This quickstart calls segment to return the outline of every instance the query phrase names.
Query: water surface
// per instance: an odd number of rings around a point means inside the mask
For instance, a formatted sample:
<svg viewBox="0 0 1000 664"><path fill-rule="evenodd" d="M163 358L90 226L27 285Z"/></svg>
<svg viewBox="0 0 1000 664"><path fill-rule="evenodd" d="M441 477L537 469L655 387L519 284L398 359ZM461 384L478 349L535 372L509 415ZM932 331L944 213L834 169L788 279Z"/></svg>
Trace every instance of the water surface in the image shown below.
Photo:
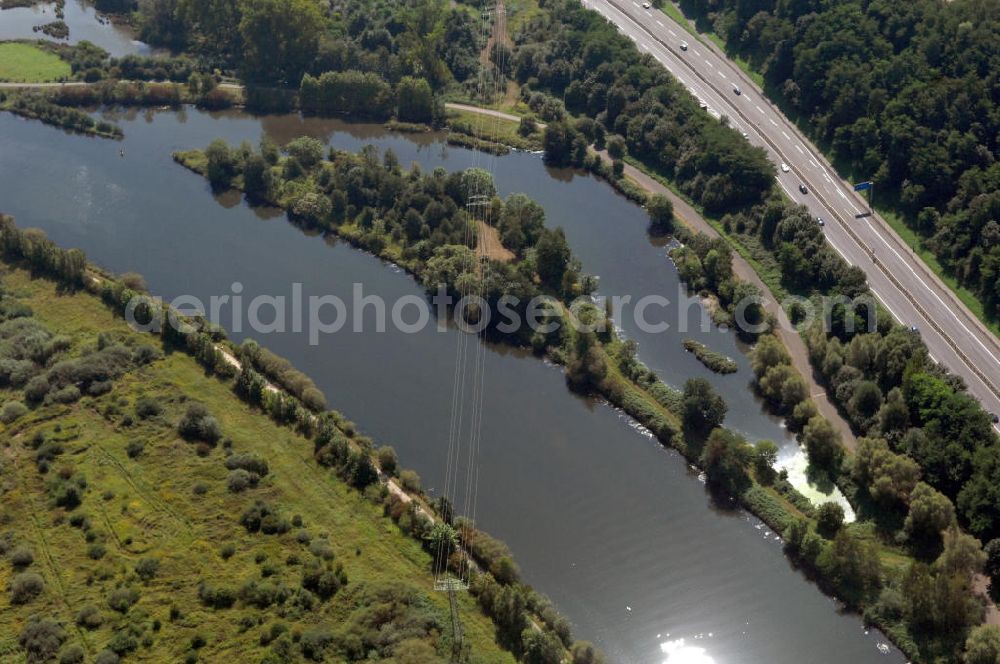
<svg viewBox="0 0 1000 664"><path fill-rule="evenodd" d="M642 433L613 408L569 393L560 370L521 352L491 347L488 354L478 524L509 543L529 582L548 595L573 622L576 636L599 643L613 662L644 664L761 664L809 662L819 664L903 662L900 653L880 654L881 635L865 632L859 617L844 614L785 559L777 536L744 512L716 504L681 458ZM423 293L408 275L342 243L307 236L271 211L248 208L236 195L214 197L203 179L173 164L170 151L203 146L216 137L256 142L263 131L281 141L308 132L347 150L369 143L393 148L402 160L461 169L479 158L469 152L444 147L435 137L386 136L377 128L289 117L252 118L234 113L210 114L189 110L178 113L130 112L121 114L127 157L119 157L118 143L71 135L8 115L0 115L0 210L17 216L20 225L41 227L59 244L84 248L91 260L119 272L142 272L153 291L164 296L227 294L238 280L244 297L290 294L292 283L301 283L304 295L333 293L350 302L355 281L388 300ZM428 487L442 486L456 336L431 329L415 334L337 334L312 347L305 333L258 335L259 340L312 375L332 404L381 442L395 445L405 465L418 470ZM595 180L568 172L548 172L536 157L520 154L497 160L496 175L501 192L524 191L545 205L550 224L562 224L586 269L600 275L602 292L659 289L673 297L674 270L660 247L649 244L641 211ZM675 385L692 375L707 375L730 402L728 424L754 438L783 439L780 424L764 416L747 388L746 362L732 337L708 332L698 338L738 359L742 371L730 377L714 377L679 348L679 333L648 339L625 327L640 341L642 358Z"/></svg>
<svg viewBox="0 0 1000 664"><path fill-rule="evenodd" d="M89 41L109 52L114 58L132 54L145 55L152 55L152 50L148 45L136 40L130 28L112 23L109 19L103 17L89 4L81 0L67 0L64 9L64 20L70 31L67 40L56 40L40 32L35 32L31 29L57 20L54 3L42 3L29 7L22 7L0 11L0 40L21 39L42 39L55 42L75 44L81 41Z"/></svg>

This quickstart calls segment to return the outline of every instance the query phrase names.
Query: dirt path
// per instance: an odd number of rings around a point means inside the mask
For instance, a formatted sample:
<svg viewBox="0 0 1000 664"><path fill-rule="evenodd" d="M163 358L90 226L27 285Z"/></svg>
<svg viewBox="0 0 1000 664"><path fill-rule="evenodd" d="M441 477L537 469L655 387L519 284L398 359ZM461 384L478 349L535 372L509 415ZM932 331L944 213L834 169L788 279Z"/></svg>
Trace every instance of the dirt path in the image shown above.
<svg viewBox="0 0 1000 664"><path fill-rule="evenodd" d="M476 254L481 258L486 258L502 262L510 262L516 257L510 250L503 246L497 228L486 223L481 220L477 220L477 241Z"/></svg>
<svg viewBox="0 0 1000 664"><path fill-rule="evenodd" d="M775 316L778 321L778 334L790 354L793 365L806 380L809 393L821 414L828 419L841 436L844 445L852 451L856 448L857 440L849 425L826 396L825 388L818 383L809 360L808 351L802 338L794 329L783 308L747 261L739 253L733 252L733 272L740 278L757 286L763 294L765 310ZM694 208L668 188L633 166L625 164L625 174L649 193L664 195L672 201L676 217L688 228L715 238L720 236L719 232L700 215ZM601 152L602 158L611 161L606 152Z"/></svg>

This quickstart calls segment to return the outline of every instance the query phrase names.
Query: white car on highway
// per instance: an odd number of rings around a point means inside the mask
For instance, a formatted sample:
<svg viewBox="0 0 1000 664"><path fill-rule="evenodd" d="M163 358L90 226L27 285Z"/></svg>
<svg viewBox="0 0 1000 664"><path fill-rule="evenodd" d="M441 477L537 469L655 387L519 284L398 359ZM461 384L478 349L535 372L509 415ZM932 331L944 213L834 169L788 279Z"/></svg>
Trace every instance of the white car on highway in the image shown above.
<svg viewBox="0 0 1000 664"><path fill-rule="evenodd" d="M783 161L780 165L781 171L784 173L788 173L790 170L789 166L785 163Z"/></svg>
<svg viewBox="0 0 1000 664"><path fill-rule="evenodd" d="M688 49L688 44L685 40L680 42L680 47L682 51L687 51Z"/></svg>

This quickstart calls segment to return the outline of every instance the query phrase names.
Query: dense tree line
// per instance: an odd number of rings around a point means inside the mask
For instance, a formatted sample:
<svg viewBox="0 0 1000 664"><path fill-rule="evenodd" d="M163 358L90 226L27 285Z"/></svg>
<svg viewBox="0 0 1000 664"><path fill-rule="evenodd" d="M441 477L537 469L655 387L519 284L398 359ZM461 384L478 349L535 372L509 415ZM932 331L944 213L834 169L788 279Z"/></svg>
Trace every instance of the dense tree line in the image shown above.
<svg viewBox="0 0 1000 664"><path fill-rule="evenodd" d="M404 172L393 152L380 153L370 145L357 154L334 152L326 160L321 142L303 137L287 144L284 155L272 145L264 144L258 152L248 145L233 148L217 140L204 151L204 172L217 188L239 183L250 199L271 202L286 208L294 220L306 226L338 231L355 243L395 261L417 275L431 291L444 283L454 295L481 293L493 310L501 297L508 294L520 300L515 310L522 316L530 299L545 292L567 300L593 291L594 281L581 273L579 263L572 257L563 231L544 227L544 211L521 194L499 199L491 175L477 168L449 174L441 168L427 174L417 167ZM469 204L490 206L488 218L516 258L510 262L490 260L490 270L478 270L479 261L474 251L478 229ZM531 331L523 324L514 335L528 342ZM497 314L491 318L493 324L504 320Z"/></svg>
<svg viewBox="0 0 1000 664"><path fill-rule="evenodd" d="M862 179L874 179L876 197L885 196L905 216L907 223L923 236L946 269L981 298L990 318L1000 314L1000 169L996 159L1000 138L1000 114L996 92L1000 60L995 44L1000 40L1000 19L990 2L944 3L930 0L902 3L851 0L836 3L723 0L687 0L685 7L707 20L732 51L746 58L764 75L768 88L806 122L812 133L842 167Z"/></svg>
<svg viewBox="0 0 1000 664"><path fill-rule="evenodd" d="M736 132L700 109L697 102L652 56L640 54L635 45L598 14L571 0L548 0L540 4L544 10L515 37L517 45L513 62L513 76L524 85L522 93L532 106L545 104L543 94L534 99L539 90L564 101L567 112L587 118L586 122L563 123L559 109L546 112L558 123L548 128L553 135L546 138L546 151L552 163L582 165L587 143L610 132L622 136L631 155L678 184L684 192L707 209L717 212L761 201L773 187L773 168L763 151L750 145Z"/></svg>
<svg viewBox="0 0 1000 664"><path fill-rule="evenodd" d="M238 70L252 83L298 87L304 73L358 71L375 73L394 86L407 76L425 79L436 91L450 84L474 80L479 72L478 54L482 47L478 22L465 8L451 6L443 0L402 4L386 2L346 3L308 0L140 0L138 13L141 37L148 42L194 53L210 62Z"/></svg>

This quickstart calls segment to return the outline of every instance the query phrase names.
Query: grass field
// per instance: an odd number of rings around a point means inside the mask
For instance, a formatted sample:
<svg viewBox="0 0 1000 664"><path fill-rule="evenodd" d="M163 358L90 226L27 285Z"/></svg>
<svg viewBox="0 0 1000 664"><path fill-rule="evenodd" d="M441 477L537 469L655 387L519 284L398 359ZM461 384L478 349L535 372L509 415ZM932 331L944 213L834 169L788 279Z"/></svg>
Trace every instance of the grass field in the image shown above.
<svg viewBox="0 0 1000 664"><path fill-rule="evenodd" d="M68 77L71 73L70 64L55 55L33 45L13 42L0 43L0 81L15 82L46 82L55 81Z"/></svg>
<svg viewBox="0 0 1000 664"><path fill-rule="evenodd" d="M80 646L90 660L105 647L126 648L127 661L256 662L275 655L278 643L290 653L269 661L304 662L305 643L319 633L334 635L325 655L337 661L351 634L378 633L396 643L380 650L384 662L445 662L450 624L447 595L434 592L428 554L383 515L382 508L339 481L312 460L313 443L250 409L232 393L231 385L207 375L191 356L175 351L116 379L110 392L68 404L42 404L0 430L0 541L31 550L34 560L25 570L16 569L5 555L0 564L0 662L25 662L18 640L31 614L58 620L66 631L63 647ZM63 357L79 357L94 348L99 334L125 345L159 344L158 339L132 331L91 294L61 292L53 283L14 269L3 276L4 292L33 309L33 318L63 338ZM468 594L459 595L466 640L478 663L512 664L514 659L494 644L494 628ZM304 570L311 563L342 565L348 581L335 595L308 608L296 603ZM177 435L176 422L195 399L217 417L224 439L219 446L200 450ZM255 453L267 460L270 469L257 486L237 494L228 490L225 458L231 453ZM292 522L291 531L278 535L251 534L239 524L240 514L257 499L270 503ZM87 477L81 505L70 511L52 504L52 485L69 474ZM45 590L26 604L13 604L7 590L14 576L23 571L39 574ZM231 609L211 609L198 598L201 583L234 590L238 599ZM291 597L266 606L254 605L244 590L250 581ZM138 600L124 613L109 608L109 596L122 585L138 591ZM41 440L63 447L46 473L40 472L35 450ZM91 604L104 622L91 630L75 624L77 612ZM163 411L148 417L139 416L134 405L141 396L153 399ZM155 558L160 569L146 580L135 571L139 560ZM22 398L19 391L0 389L0 403ZM126 449L135 440L144 445L140 455L130 455ZM424 654L422 659L396 658L400 655ZM285 633L271 644L268 635ZM231 558L220 552L231 545Z"/></svg>

